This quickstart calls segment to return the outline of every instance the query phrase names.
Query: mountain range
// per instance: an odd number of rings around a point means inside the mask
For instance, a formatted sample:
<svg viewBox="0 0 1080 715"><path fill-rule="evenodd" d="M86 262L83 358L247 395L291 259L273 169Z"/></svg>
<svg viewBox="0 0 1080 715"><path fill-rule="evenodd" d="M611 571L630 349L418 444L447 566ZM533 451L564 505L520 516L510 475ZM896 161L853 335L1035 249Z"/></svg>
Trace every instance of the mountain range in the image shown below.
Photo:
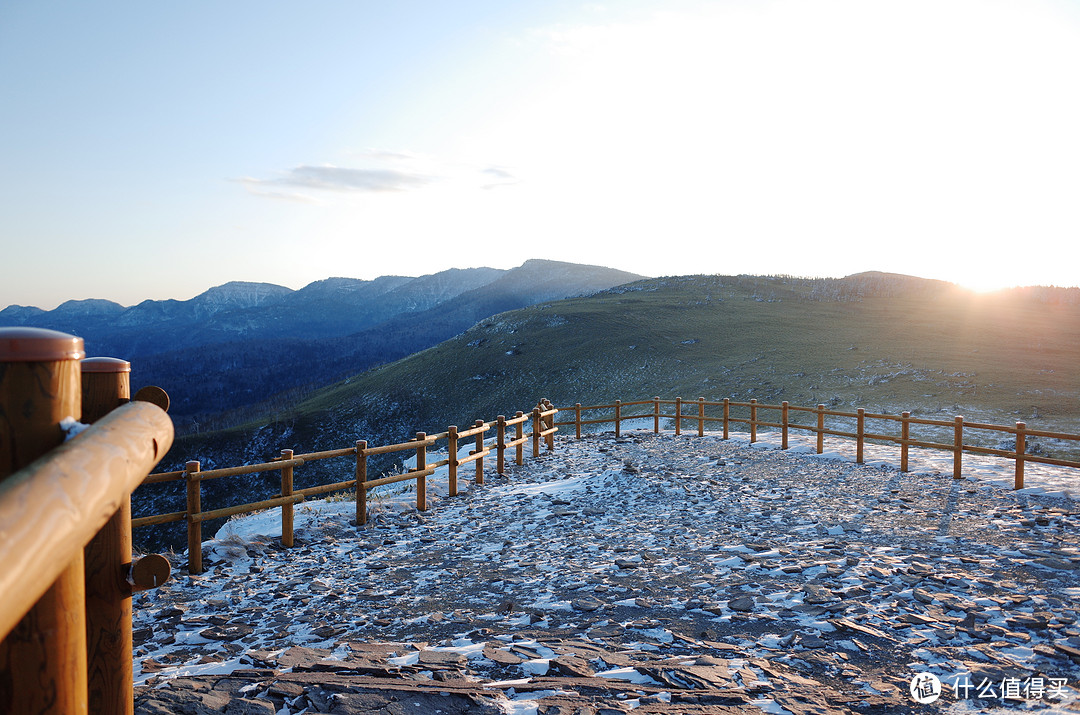
<svg viewBox="0 0 1080 715"><path fill-rule="evenodd" d="M295 290L268 283L232 282L212 288L190 300L147 300L129 308L101 299L67 301L51 311L12 305L0 311L0 325L25 325L54 329L84 337L89 355L118 357L131 361L135 386L152 383L164 388L172 398L171 412L180 430L194 429L210 415L270 400L274 396L321 385L432 346L463 331L486 316L543 301L591 293L642 278L638 275L607 268L536 259L509 270L487 268L451 269L422 277L384 276L371 280L332 277Z"/></svg>

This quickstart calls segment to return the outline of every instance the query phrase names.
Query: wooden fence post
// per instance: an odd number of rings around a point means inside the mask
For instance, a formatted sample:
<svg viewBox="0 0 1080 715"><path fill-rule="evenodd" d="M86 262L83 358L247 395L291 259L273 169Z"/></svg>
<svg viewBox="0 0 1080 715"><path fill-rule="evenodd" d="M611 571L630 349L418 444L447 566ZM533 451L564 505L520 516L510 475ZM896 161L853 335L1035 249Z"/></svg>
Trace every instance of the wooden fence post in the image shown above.
<svg viewBox="0 0 1080 715"><path fill-rule="evenodd" d="M786 450L789 448L789 404L787 401L783 401L781 405L782 442L781 449Z"/></svg>
<svg viewBox="0 0 1080 715"><path fill-rule="evenodd" d="M750 442L751 444L757 441L757 399L750 399Z"/></svg>
<svg viewBox="0 0 1080 715"><path fill-rule="evenodd" d="M554 451L554 432L550 430L554 430L555 415L552 414L544 418L544 427L549 433L545 440L546 447L548 451ZM544 411L554 411L554 405L545 397L542 401Z"/></svg>
<svg viewBox="0 0 1080 715"><path fill-rule="evenodd" d="M416 439L419 443L416 449L416 455L417 461L416 470L421 471L426 470L426 433L422 432L416 432ZM426 475L417 477L416 482L417 504L416 509L421 512L427 510L426 490L427 479Z"/></svg>
<svg viewBox="0 0 1080 715"><path fill-rule="evenodd" d="M515 424L515 440L517 443L515 449L515 461L517 466L523 465L524 447L524 423L520 421ZM524 415L523 411L517 411L515 415L515 419L523 417Z"/></svg>
<svg viewBox="0 0 1080 715"><path fill-rule="evenodd" d="M615 400L614 406L615 414L614 424L615 428L615 437L618 438L621 436L621 400Z"/></svg>
<svg viewBox="0 0 1080 715"><path fill-rule="evenodd" d="M476 469L475 476L475 483L478 485L484 485L483 464L483 457L481 456L475 460ZM484 447L485 440L484 433L482 430L477 433L475 446L476 454L482 454ZM475 425L478 429L482 427L486 424L483 420L476 420Z"/></svg>
<svg viewBox="0 0 1080 715"><path fill-rule="evenodd" d="M0 713L88 713L88 704L84 557L81 551L0 645ZM0 482L65 441L60 422L67 417L82 418L79 360L85 356L82 339L55 331L31 328L0 328Z"/></svg>
<svg viewBox="0 0 1080 715"><path fill-rule="evenodd" d="M1016 422L1016 456L1014 482L1014 489L1018 490L1024 488L1024 473L1025 461L1024 456L1026 452L1026 424L1023 422Z"/></svg>
<svg viewBox="0 0 1080 715"><path fill-rule="evenodd" d="M104 357L86 358L81 361L82 411L81 422L92 424L113 410L129 402L131 397L130 388L130 362L121 359Z"/></svg>
<svg viewBox="0 0 1080 715"><path fill-rule="evenodd" d="M676 436L681 435L682 409L682 404L681 397L675 397L675 432Z"/></svg>
<svg viewBox="0 0 1080 715"><path fill-rule="evenodd" d="M956 416L954 419L954 456L953 475L954 479L962 479L963 434L963 416Z"/></svg>
<svg viewBox="0 0 1080 715"><path fill-rule="evenodd" d="M84 549L87 630L88 704L90 712L130 715L134 709L132 687L133 676L132 587L127 578L132 568L131 505L129 496L121 502L117 511ZM82 361L82 422L91 424L130 400L130 363L116 358L89 358Z"/></svg>
<svg viewBox="0 0 1080 715"><path fill-rule="evenodd" d="M539 457L540 451L540 438L541 426L540 407L534 407L532 413L532 455L534 459Z"/></svg>
<svg viewBox="0 0 1080 715"><path fill-rule="evenodd" d="M860 464L864 463L864 450L865 418L865 408L857 408L857 427L856 431L857 437L857 448L856 463Z"/></svg>
<svg viewBox="0 0 1080 715"><path fill-rule="evenodd" d="M452 497L458 495L457 480L457 474L458 462L457 458L458 450L458 428L455 424L448 426L448 494Z"/></svg>
<svg viewBox="0 0 1080 715"><path fill-rule="evenodd" d="M698 437L704 437L705 413L705 397L698 397Z"/></svg>
<svg viewBox="0 0 1080 715"><path fill-rule="evenodd" d="M497 432L496 436L497 444L497 451L496 470L498 475L502 476L505 471L505 439L506 419L504 415L497 415Z"/></svg>
<svg viewBox="0 0 1080 715"><path fill-rule="evenodd" d="M367 447L367 442L359 439L356 443L356 465L355 469L356 487L356 523L357 527L366 525L367 505L367 491L366 487L367 475L367 457L365 451Z"/></svg>
<svg viewBox="0 0 1080 715"><path fill-rule="evenodd" d="M581 439L581 403L575 403L575 429L576 439Z"/></svg>
<svg viewBox="0 0 1080 715"><path fill-rule="evenodd" d="M907 472L909 465L910 418L911 414L908 410L901 413L901 451L900 472Z"/></svg>
<svg viewBox="0 0 1080 715"><path fill-rule="evenodd" d="M729 430L730 408L730 398L723 398L723 439L729 439Z"/></svg>
<svg viewBox="0 0 1080 715"><path fill-rule="evenodd" d="M654 430L654 434L659 434L660 414L660 399L657 395L653 398L653 402Z"/></svg>
<svg viewBox="0 0 1080 715"><path fill-rule="evenodd" d="M824 418L825 404L817 404L817 427L816 454L823 454L824 430Z"/></svg>
<svg viewBox="0 0 1080 715"><path fill-rule="evenodd" d="M292 548L294 544L294 514L293 503L281 505L282 545L286 548ZM292 496L294 474L292 464L281 468L281 497ZM292 460L295 451L289 449L281 449L281 460Z"/></svg>
<svg viewBox="0 0 1080 715"><path fill-rule="evenodd" d="M186 511L189 561L188 559L188 574L195 575L203 573L201 544L202 542L201 521L195 521L194 517L201 512L201 479L197 476L200 469L200 461L188 461L185 466L185 477L187 488L187 504Z"/></svg>

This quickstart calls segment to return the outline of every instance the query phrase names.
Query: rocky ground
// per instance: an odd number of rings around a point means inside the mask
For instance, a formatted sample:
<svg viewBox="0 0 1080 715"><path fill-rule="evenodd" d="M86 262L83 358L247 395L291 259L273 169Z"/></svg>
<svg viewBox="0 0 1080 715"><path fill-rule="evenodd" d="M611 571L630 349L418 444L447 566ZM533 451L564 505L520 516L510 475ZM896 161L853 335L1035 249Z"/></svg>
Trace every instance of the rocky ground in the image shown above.
<svg viewBox="0 0 1080 715"><path fill-rule="evenodd" d="M171 584L135 598L137 712L532 713L830 713L983 712L995 709L1080 712L1080 513L1074 501L1016 493L942 473L906 473L788 451L754 448L736 440L638 433L557 440L556 450L458 497L439 500L428 512L380 513L362 530L349 524L350 502L310 508L294 549L284 550L274 536L240 535L207 545L212 565L203 576L178 575ZM936 675L941 696L931 705L934 683L912 678Z"/></svg>

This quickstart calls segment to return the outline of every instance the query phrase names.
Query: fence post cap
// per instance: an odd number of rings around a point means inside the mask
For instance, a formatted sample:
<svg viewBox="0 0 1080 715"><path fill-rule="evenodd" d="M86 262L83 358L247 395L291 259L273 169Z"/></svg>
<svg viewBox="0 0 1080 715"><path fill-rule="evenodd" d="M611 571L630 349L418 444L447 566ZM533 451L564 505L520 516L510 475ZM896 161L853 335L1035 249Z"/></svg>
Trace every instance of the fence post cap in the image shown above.
<svg viewBox="0 0 1080 715"><path fill-rule="evenodd" d="M114 374L131 372L131 366L130 362L118 358L106 357L92 357L81 360L81 369L83 373L105 373Z"/></svg>
<svg viewBox="0 0 1080 715"><path fill-rule="evenodd" d="M0 328L0 362L53 362L69 360L80 360L85 357L84 343L83 339L63 332L41 328L23 327Z"/></svg>

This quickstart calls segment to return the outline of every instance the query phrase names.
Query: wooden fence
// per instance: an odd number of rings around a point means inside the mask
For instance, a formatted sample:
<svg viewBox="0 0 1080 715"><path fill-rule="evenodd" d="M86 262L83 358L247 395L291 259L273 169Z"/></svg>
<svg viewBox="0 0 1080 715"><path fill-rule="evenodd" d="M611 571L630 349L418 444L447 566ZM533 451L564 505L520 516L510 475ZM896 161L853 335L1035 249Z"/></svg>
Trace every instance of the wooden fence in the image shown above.
<svg viewBox="0 0 1080 715"><path fill-rule="evenodd" d="M0 328L0 535L0 713L96 713L128 715L133 711L131 593L161 584L169 575L168 561L158 555L132 563L129 495L172 446L173 425L162 409L146 402L127 402L126 378L114 363L104 371L80 367L83 340L53 331L24 328ZM64 441L65 418L79 417L94 424L72 440Z"/></svg>
<svg viewBox="0 0 1080 715"><path fill-rule="evenodd" d="M963 453L997 456L1015 460L1014 489L1024 489L1024 467L1027 462L1080 468L1080 462L1027 454L1027 438L1034 437L1080 442L1080 435L1028 429L1023 421L1010 426L965 421L961 415L951 420L913 418L907 410L900 415L876 414L859 407L854 413L827 409L822 403L813 408L790 405L786 400L780 404L763 404L752 398L749 402L736 402L726 398L721 401L708 401L701 397L695 401L665 400L655 397L650 400L616 401L612 404L583 406L579 403L558 409L575 414L573 421L555 422L555 426L574 426L577 438L581 438L582 426L613 423L616 436L620 436L622 423L628 420L652 419L654 432L659 432L661 419L672 420L676 435L681 434L685 422L689 421L696 426L698 436L704 436L706 423L721 423L723 439L729 439L731 424L747 425L750 443L756 442L758 427L778 428L781 432L781 449L788 449L789 431L795 429L816 434L816 452L823 453L825 435L856 439L856 463L863 463L866 442L898 444L900 448L900 471L908 471L910 446L952 452L954 478L962 478ZM965 431L974 431L1014 435L1015 449L1009 450L965 444ZM951 431L953 440L949 443L915 439L912 435L912 426L930 426ZM849 422L854 421L855 431L826 428L826 417L840 418ZM867 421L894 426L894 434L867 431ZM583 420L582 413L611 409L612 415ZM627 415L623 409L651 405L651 411ZM803 414L813 416L812 424L799 423L791 417ZM776 413L776 421L761 419L761 411ZM721 408L721 416L707 415L707 407ZM661 413L661 406L674 406L674 413ZM743 417L732 416L732 408L739 409Z"/></svg>
<svg viewBox="0 0 1080 715"><path fill-rule="evenodd" d="M707 424L720 425L724 439L728 439L733 425L745 425L751 443L758 441L758 428L779 429L782 449L788 449L790 430L802 430L816 435L817 454L823 453L825 435L856 440L856 462L863 463L866 443L892 443L900 447L900 471L908 471L910 447L943 450L952 453L954 478L961 478L964 453L991 455L1015 460L1015 489L1024 487L1024 465L1029 462L1080 468L1080 462L1026 454L1026 440L1030 437L1080 441L1080 435L1029 429L1020 421L1014 427L965 421L961 416L946 420L912 418L910 411L897 415L870 413L860 407L854 412L827 409L823 404L813 408L751 401L664 400L657 397L646 400L557 408L544 399L528 414L519 411L511 420L501 415L493 422L478 421L466 431L454 426L439 434L417 433L414 439L402 443L371 447L363 439L346 448L302 454L284 448L279 458L267 463L202 471L198 461L189 461L183 470L146 476L143 485L182 480L187 485L186 511L133 518L132 527L186 521L188 530L188 570L192 575L203 572L201 522L271 508L280 508L283 547L294 546L293 506L309 497L355 489L356 525L366 525L368 491L380 486L409 481L415 484L417 510L427 509L427 477L443 466L447 467L449 496L458 494L458 468L475 462L475 483L484 484L484 459L495 450L497 474L504 474L508 450L514 450L515 464L522 465L525 445L531 440L533 458L554 447L554 434L562 427L573 426L576 438L581 439L584 426L612 424L617 438L627 420L650 419L655 433L660 431L662 420L671 420L678 436L689 421L700 436L704 436ZM281 492L272 499L206 511L201 508L201 481L272 471L280 472ZM355 466L353 479L299 489L294 486L295 470L316 460L350 458ZM368 480L368 459L372 456L414 451L417 464L404 473ZM1015 447L1012 451L964 443L972 431L1013 435ZM951 443L913 437L913 427L948 431L952 436ZM445 439L448 457L428 463L428 449ZM459 446L473 444L468 457L458 458ZM555 418L559 412L572 412L573 420L557 422ZM582 413L611 411L603 416L586 418ZM854 423L854 429L840 429L838 423ZM494 443L488 443L487 433L495 428ZM531 436L525 434L525 424L531 420ZM870 431L867 425L887 425ZM632 410L648 405L649 411Z"/></svg>
<svg viewBox="0 0 1080 715"><path fill-rule="evenodd" d="M959 415L952 420L914 419L908 411L898 416L872 413L860 408L853 412L831 410L820 404L813 408L751 401L663 400L656 396L650 400L620 401L611 404L554 408L545 398L529 413L518 412L512 419L500 415L494 422L476 421L475 426L463 431L452 425L443 433L431 435L421 432L408 442L373 447L360 440L353 447L303 454L283 449L279 458L267 463L202 471L198 461L189 461L183 470L149 475L142 485L184 480L188 489L184 511L133 518L132 528L183 521L187 523L190 574L202 573L201 522L271 508L281 508L282 542L287 548L293 545L293 506L309 497L355 489L356 525L366 525L368 491L377 487L405 481L415 482L417 510L427 510L427 479L438 467L448 467L450 496L458 494L458 468L475 461L475 482L483 485L483 460L495 449L498 475L505 472L506 451L514 448L517 465L522 464L524 445L531 439L524 434L524 423L531 421L532 455L539 456L543 442L549 451L554 448L553 436L559 428L573 426L580 440L583 426L613 424L616 437L627 420L652 419L654 433L660 430L661 420L673 420L675 434L681 434L688 420L702 437L708 424L720 423L724 440L729 438L732 425L746 425L751 443L756 442L759 427L780 429L782 449L787 449L790 430L802 430L816 435L817 454L823 452L825 435L856 440L856 462L863 463L865 446L868 442L900 445L900 471L908 471L910 446L951 452L954 478L961 478L964 453L992 455L1015 460L1014 489L1024 488L1024 465L1029 462L1080 468L1080 462L1026 454L1026 439L1033 437L1080 441L1080 435L1028 429L1022 421L1013 427L965 421ZM202 511L200 484L205 480L272 471L280 472L281 492L271 499L206 511ZM299 489L294 486L294 470L313 461L348 457L356 462L353 479ZM416 452L416 466L403 474L367 479L368 457L399 452ZM1014 435L1015 449L1007 450L966 444L964 436L974 430ZM949 443L914 438L912 426L944 428L953 436ZM448 458L429 464L427 449L445 439ZM827 417L854 423L854 431L825 426ZM475 438L475 447L466 458L457 458L459 444ZM893 425L893 434L867 430L868 423ZM556 413L573 412L573 420L555 422ZM601 417L583 418L583 412L612 411ZM628 414L623 410L650 406L650 411ZM485 434L495 428L494 444L487 444ZM798 415L807 415L811 424L797 422ZM709 414L707 408L719 408L720 415ZM774 420L764 419L762 413L777 415ZM514 428L515 436L507 440L508 429ZM660 411L673 406L674 412Z"/></svg>
<svg viewBox="0 0 1080 715"><path fill-rule="evenodd" d="M291 548L294 542L294 505L310 497L355 489L355 524L362 526L367 523L368 490L387 485L407 481L415 482L416 508L421 511L427 510L427 477L443 466L447 466L449 496L458 494L458 468L475 462L475 483L484 484L484 458L496 451L496 473L504 475L508 450L512 450L517 466L523 463L525 445L532 439L532 457L540 456L542 442L549 451L554 448L556 409L544 398L528 414L519 411L510 420L501 415L489 423L478 419L473 427L459 432L458 426L449 426L446 432L430 435L419 431L414 439L403 443L373 446L360 439L354 446L305 454L294 454L293 450L282 449L280 458L264 463L202 471L198 461L188 461L183 470L151 474L142 482L142 486L173 481L183 481L186 485L185 511L132 518L132 528L183 521L187 524L188 552L188 571L192 574L202 573L202 522L272 508L281 508L282 545ZM280 471L281 485L280 493L272 499L204 511L201 505L201 483L205 480ZM354 460L354 478L344 481L298 489L294 485L295 470L314 461L347 458ZM414 451L417 465L405 473L368 480L368 460L371 456ZM445 440L448 458L429 463L427 449ZM458 448L472 439L475 446L467 457L458 458ZM489 445L485 434L495 429L494 442ZM524 425L531 420L531 435L526 436ZM508 430L514 435L508 439Z"/></svg>

